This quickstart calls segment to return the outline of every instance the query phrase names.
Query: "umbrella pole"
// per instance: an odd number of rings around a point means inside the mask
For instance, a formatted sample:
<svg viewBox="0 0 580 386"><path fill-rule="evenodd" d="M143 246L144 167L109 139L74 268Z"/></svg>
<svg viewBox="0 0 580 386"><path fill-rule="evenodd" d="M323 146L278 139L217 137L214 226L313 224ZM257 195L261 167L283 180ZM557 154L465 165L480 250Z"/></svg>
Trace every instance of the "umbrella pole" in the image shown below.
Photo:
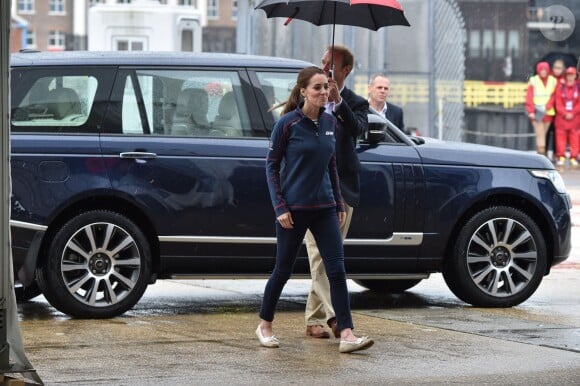
<svg viewBox="0 0 580 386"><path fill-rule="evenodd" d="M333 62L334 54L334 48L335 34L335 30L336 22L335 24L336 16L336 1L334 4L333 24L332 35L331 54L331 67L330 65L331 73L331 79L334 79L334 60Z"/></svg>

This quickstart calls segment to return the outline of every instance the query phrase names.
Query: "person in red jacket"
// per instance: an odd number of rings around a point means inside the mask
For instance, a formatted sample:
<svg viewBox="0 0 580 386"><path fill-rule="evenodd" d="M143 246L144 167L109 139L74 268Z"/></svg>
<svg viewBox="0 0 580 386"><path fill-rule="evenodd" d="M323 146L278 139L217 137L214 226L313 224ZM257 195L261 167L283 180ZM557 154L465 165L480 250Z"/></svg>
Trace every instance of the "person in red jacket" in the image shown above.
<svg viewBox="0 0 580 386"><path fill-rule="evenodd" d="M550 159L557 160L555 149L555 124L553 120L548 129L546 136L546 154ZM566 68L564 60L561 58L557 58L552 64L551 71L551 75L557 80L557 84L565 83L565 70Z"/></svg>
<svg viewBox="0 0 580 386"><path fill-rule="evenodd" d="M558 85L555 90L552 99L547 107L555 107L556 114L555 117L556 153L558 166L563 166L565 162L566 145L570 146L570 165L574 167L578 166L577 158L579 151L578 126L580 122L580 86L576 79L577 72L575 67L567 67L565 74L565 83Z"/></svg>
<svg viewBox="0 0 580 386"><path fill-rule="evenodd" d="M557 79L550 74L550 65L546 62L539 62L536 67L537 75L532 76L529 81L526 97L526 110L535 132L536 136L536 147L539 154L546 155L546 134L554 115L554 110L546 107L558 83Z"/></svg>

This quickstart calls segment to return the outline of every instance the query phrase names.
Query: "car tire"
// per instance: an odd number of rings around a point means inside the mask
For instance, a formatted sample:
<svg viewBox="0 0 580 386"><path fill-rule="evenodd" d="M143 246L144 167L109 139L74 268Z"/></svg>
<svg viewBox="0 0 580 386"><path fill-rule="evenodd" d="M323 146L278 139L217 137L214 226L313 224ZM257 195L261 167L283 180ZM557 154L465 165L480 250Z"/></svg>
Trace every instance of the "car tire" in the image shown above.
<svg viewBox="0 0 580 386"><path fill-rule="evenodd" d="M383 293L398 293L403 292L413 287L422 281L422 279L408 280L382 280L362 279L358 279L353 282L372 291Z"/></svg>
<svg viewBox="0 0 580 386"><path fill-rule="evenodd" d="M510 307L524 302L536 291L546 271L547 259L546 243L541 231L533 219L518 209L504 206L496 206L480 211L462 226L455 243L453 254L449 260L444 263L443 276L449 288L459 299L478 307Z"/></svg>
<svg viewBox="0 0 580 386"><path fill-rule="evenodd" d="M69 220L55 235L50 246L48 257L38 271L37 280L42 291L49 303L62 312L71 316L81 318L108 318L120 315L134 306L142 296L148 285L151 274L151 258L149 244L143 233L135 223L121 214L104 210L96 210L81 214Z"/></svg>
<svg viewBox="0 0 580 386"><path fill-rule="evenodd" d="M23 302L31 300L36 297L42 294L42 292L39 287L35 280L29 286L25 287L18 283L15 283L14 289L17 302Z"/></svg>

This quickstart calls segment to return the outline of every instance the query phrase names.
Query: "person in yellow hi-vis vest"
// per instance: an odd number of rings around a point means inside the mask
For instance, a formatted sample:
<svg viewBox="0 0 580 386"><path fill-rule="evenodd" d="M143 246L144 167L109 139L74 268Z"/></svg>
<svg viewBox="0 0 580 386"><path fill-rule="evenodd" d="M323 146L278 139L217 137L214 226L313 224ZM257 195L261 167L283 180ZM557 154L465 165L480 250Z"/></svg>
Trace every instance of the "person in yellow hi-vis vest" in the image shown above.
<svg viewBox="0 0 580 386"><path fill-rule="evenodd" d="M526 110L535 132L536 140L536 149L539 154L546 155L546 134L555 114L554 108L548 109L546 107L559 81L554 76L550 75L550 65L546 62L539 62L536 67L536 71L537 75L532 76L529 81L526 98Z"/></svg>

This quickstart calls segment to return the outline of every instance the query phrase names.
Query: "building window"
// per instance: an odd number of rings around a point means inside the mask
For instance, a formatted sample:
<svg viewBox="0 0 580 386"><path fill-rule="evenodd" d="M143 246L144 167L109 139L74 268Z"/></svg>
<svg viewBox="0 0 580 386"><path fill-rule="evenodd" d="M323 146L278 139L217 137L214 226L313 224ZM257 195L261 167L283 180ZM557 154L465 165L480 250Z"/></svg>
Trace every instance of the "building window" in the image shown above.
<svg viewBox="0 0 580 386"><path fill-rule="evenodd" d="M36 47L36 36L34 31L30 29L28 29L26 36L26 48L31 49L37 48Z"/></svg>
<svg viewBox="0 0 580 386"><path fill-rule="evenodd" d="M194 44L194 32L191 30L182 30L181 35L181 51L186 52L193 52Z"/></svg>
<svg viewBox="0 0 580 386"><path fill-rule="evenodd" d="M480 36L480 31L478 30L470 30L469 33L469 43L468 41L469 46L468 53L469 57L474 58L479 58L480 56L480 49L481 45Z"/></svg>
<svg viewBox="0 0 580 386"><path fill-rule="evenodd" d="M89 7L91 7L97 4L105 3L104 2L104 0L89 0Z"/></svg>
<svg viewBox="0 0 580 386"><path fill-rule="evenodd" d="M219 15L218 6L218 0L208 0L207 9L207 14L208 18L213 19L217 19Z"/></svg>
<svg viewBox="0 0 580 386"><path fill-rule="evenodd" d="M178 3L178 5L185 6L192 6L194 5L192 0L179 0Z"/></svg>
<svg viewBox="0 0 580 386"><path fill-rule="evenodd" d="M25 14L30 14L34 13L34 0L18 0L17 6L18 12L18 13Z"/></svg>
<svg viewBox="0 0 580 386"><path fill-rule="evenodd" d="M49 5L49 15L56 15L54 14L62 15L66 13L65 10L65 0L50 0Z"/></svg>
<svg viewBox="0 0 580 386"><path fill-rule="evenodd" d="M48 50L51 51L61 51L65 49L65 36L64 32L60 31L50 31L49 33L48 44Z"/></svg>
<svg viewBox="0 0 580 386"><path fill-rule="evenodd" d="M482 53L483 57L489 58L491 59L493 52L492 53L493 47L493 30L491 30L485 29L487 30L483 30L482 43Z"/></svg>
<svg viewBox="0 0 580 386"><path fill-rule="evenodd" d="M113 44L114 50L121 51L144 51L147 49L146 44L146 39L141 37L119 37L113 39Z"/></svg>
<svg viewBox="0 0 580 386"><path fill-rule="evenodd" d="M133 1L131 0L117 0L117 4L129 4Z"/></svg>
<svg viewBox="0 0 580 386"><path fill-rule="evenodd" d="M503 30L496 30L495 33L495 42L494 46L495 50L495 58L496 58L500 59L505 57L506 55L506 32Z"/></svg>
<svg viewBox="0 0 580 386"><path fill-rule="evenodd" d="M509 55L516 58L520 56L520 34L518 30L510 30L508 33L508 47L507 45Z"/></svg>
<svg viewBox="0 0 580 386"><path fill-rule="evenodd" d="M238 0L232 0L232 18L233 20L237 20L238 16Z"/></svg>

